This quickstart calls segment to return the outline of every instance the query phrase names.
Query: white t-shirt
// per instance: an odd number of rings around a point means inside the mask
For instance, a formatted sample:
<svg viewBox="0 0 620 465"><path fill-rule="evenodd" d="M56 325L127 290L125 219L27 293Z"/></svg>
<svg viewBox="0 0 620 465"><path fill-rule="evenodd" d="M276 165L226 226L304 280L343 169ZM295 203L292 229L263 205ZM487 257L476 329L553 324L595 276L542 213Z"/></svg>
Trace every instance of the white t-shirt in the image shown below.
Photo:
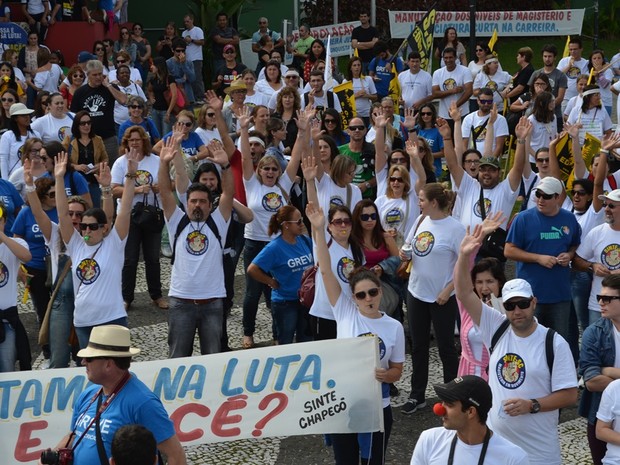
<svg viewBox="0 0 620 465"><path fill-rule="evenodd" d="M471 73L467 67L461 65L457 65L453 71L449 71L444 66L433 73L432 82L432 86L438 86L441 91L450 90L456 87L463 86L467 83L472 83L472 78ZM443 118L450 119L449 113L449 109L452 102L456 102L463 93L458 93L440 99L438 115ZM469 105L467 100L460 108L461 113L463 116L469 113Z"/></svg>
<svg viewBox="0 0 620 465"><path fill-rule="evenodd" d="M152 154L144 157L139 163L136 174L135 185L137 187L147 184L151 185L158 184L158 175L160 160L157 155ZM124 185L125 179L125 175L127 172L127 160L125 154L116 160L113 165L111 170L112 184ZM135 194L132 204L133 207L139 202L144 202L144 194ZM147 195L147 203L151 205L155 204L155 195L151 189ZM157 193L157 202L161 206L161 198Z"/></svg>
<svg viewBox="0 0 620 465"><path fill-rule="evenodd" d="M480 153L484 153L486 133L487 129L486 127L481 130L478 129L490 118L490 114L482 116L480 116L478 111L466 115L462 122L462 138L471 138L472 128L478 132L476 139L476 148ZM494 124L493 123L494 135L492 154L495 150L496 146L496 140L498 137L507 136L509 133L506 118L499 114Z"/></svg>
<svg viewBox="0 0 620 465"><path fill-rule="evenodd" d="M9 131L4 132L0 138L0 172L2 179L9 180L11 173L21 166L22 152L23 145L28 138L35 137L39 137L38 132L32 131L28 131L27 136L21 136L19 141L16 140L15 135L10 129Z"/></svg>
<svg viewBox="0 0 620 465"><path fill-rule="evenodd" d="M464 225L470 227L472 231L475 225L483 223L480 205L480 183L465 172L460 185L457 187L453 180L453 189L461 200L460 204L461 208L453 211L453 216L457 219ZM495 188L483 190L486 216L489 217L494 213L499 211L503 212L507 217L511 211L518 195L519 189L513 191L508 178L499 183ZM507 226L507 219L501 226L505 230Z"/></svg>
<svg viewBox="0 0 620 465"><path fill-rule="evenodd" d="M432 94L432 76L427 72L421 69L418 73L414 74L409 70L405 70L398 75L398 79L401 89L401 96L405 103L405 107L409 108L416 102Z"/></svg>
<svg viewBox="0 0 620 465"><path fill-rule="evenodd" d="M568 86L564 98L565 102L578 94L576 85L577 83L577 77L582 74L588 74L588 60L582 58L579 60L574 62L572 67L569 68L565 73L567 77L567 82ZM564 70L569 64L571 57L564 57L559 62L557 66L558 70Z"/></svg>
<svg viewBox="0 0 620 465"><path fill-rule="evenodd" d="M377 197L375 204L378 210L381 223L385 230L395 229L401 238L406 238L413 227L416 218L418 218L420 213L417 195L412 191L408 195L406 200L402 198L390 198L385 195Z"/></svg>
<svg viewBox="0 0 620 465"><path fill-rule="evenodd" d="M503 104L503 99L500 93L502 91L509 85L512 78L507 72L498 70L495 75L490 76L482 72L478 73L475 78L473 84L473 89L481 89L486 87L494 90L493 95L493 102L499 106Z"/></svg>
<svg viewBox="0 0 620 465"><path fill-rule="evenodd" d="M620 231L614 231L609 224L604 223L594 228L583 238L577 250L577 255L587 261L601 264L611 271L620 270ZM595 274L593 280L588 305L589 310L600 312L600 306L595 296L601 292L603 278Z"/></svg>
<svg viewBox="0 0 620 465"><path fill-rule="evenodd" d="M257 80L265 80L265 71L266 67L262 67L258 75ZM287 72L289 68L285 64L281 63L280 66L281 75L284 76L286 72Z"/></svg>
<svg viewBox="0 0 620 465"><path fill-rule="evenodd" d="M0 308L7 309L17 305L18 293L17 278L19 268L21 264L17 257L13 254L4 242L0 246ZM12 238L12 239L29 250L29 247L25 240L20 238ZM2 320L0 320L1 325Z"/></svg>
<svg viewBox="0 0 620 465"><path fill-rule="evenodd" d="M511 417L503 411L503 401L508 398L539 399L559 390L578 387L574 362L567 342L557 333L554 338L553 378L547 366L545 344L547 329L539 323L533 333L526 338L518 337L510 326L497 343L490 357L489 370L489 384L492 391L493 403L487 422L490 428L527 452L531 464L550 465L561 465L560 447L557 427L559 419L558 411L540 412L536 414L528 414ZM485 345L490 348L492 336L506 317L496 310L483 303L480 326Z"/></svg>
<svg viewBox="0 0 620 465"><path fill-rule="evenodd" d="M252 96L246 95L244 102L243 104L251 107L261 105L271 108L270 105L270 99L261 92L257 91ZM275 109L275 99L274 102L274 107L271 109Z"/></svg>
<svg viewBox="0 0 620 465"><path fill-rule="evenodd" d="M579 95L577 95L569 100L563 113L564 116L568 117L573 109L576 107L581 107L583 103L583 98Z"/></svg>
<svg viewBox="0 0 620 465"><path fill-rule="evenodd" d="M554 116L552 121L548 123L543 123L538 121L533 114L527 117L532 124L531 139L530 146L534 152L543 147L549 147L551 141L557 137L557 128L556 117ZM535 158L530 154L529 159L530 163L535 163Z"/></svg>
<svg viewBox="0 0 620 465"><path fill-rule="evenodd" d="M574 214L581 228L582 234L582 241L591 230L599 225L603 224L605 216L604 215L604 209L602 208L596 213L592 204L582 215L578 213L571 208L571 210Z"/></svg>
<svg viewBox="0 0 620 465"><path fill-rule="evenodd" d="M262 85L261 83L260 89L255 87L256 93L261 95L261 98L264 102L265 98L269 103L260 103L267 106L270 110L275 111L277 104L277 95L287 86L282 86L279 90L273 91L269 85L264 80ZM296 88L301 100L303 97L304 91L300 88ZM270 93L264 92L265 86L269 87L271 89ZM244 103L248 103L247 99L247 95L245 101L244 99Z"/></svg>
<svg viewBox="0 0 620 465"><path fill-rule="evenodd" d="M41 90L46 91L52 93L57 92L61 78L63 74L62 68L56 64L52 64L50 70L37 72L34 78L34 85Z"/></svg>
<svg viewBox="0 0 620 465"><path fill-rule="evenodd" d="M254 220L245 226L245 238L254 240L268 242L270 239L268 232L268 225L271 218L281 207L290 203L287 199L291 190L293 183L285 171L280 177L276 185L269 187L259 182L256 174L253 174L250 180L243 180L246 193L247 205L254 213Z"/></svg>
<svg viewBox="0 0 620 465"><path fill-rule="evenodd" d="M133 82L142 82L142 78L139 71L135 68L134 67L130 67L130 81ZM109 73L108 74L108 78L109 82L112 82L117 81L117 70L115 69L110 69ZM120 89L120 84L119 87Z"/></svg>
<svg viewBox="0 0 620 465"><path fill-rule="evenodd" d="M405 242L412 245L412 267L408 284L408 291L417 299L430 303L436 302L437 296L453 279L453 271L459 251L461 241L465 235L465 227L452 217L447 217L436 221L427 216L416 230L412 229ZM421 218L416 218L415 222L416 226Z"/></svg>
<svg viewBox="0 0 620 465"><path fill-rule="evenodd" d="M620 115L620 95L619 93L617 100L616 109L617 111L617 115ZM619 82L614 83L612 87L614 90L619 91L620 91L620 81L617 81ZM620 55L620 53L616 55L616 56ZM620 118L617 118L617 120L620 120Z"/></svg>
<svg viewBox="0 0 620 465"><path fill-rule="evenodd" d="M353 78L353 91L356 93L364 89L368 94L372 95L377 93L373 79L369 76L365 76L362 78ZM356 112L356 117L369 117L371 109L372 101L368 98L365 97L361 98L355 98ZM348 82L345 78L344 83Z"/></svg>
<svg viewBox="0 0 620 465"><path fill-rule="evenodd" d="M257 81L255 85L255 91L259 92L266 96L267 98L271 99L272 97L277 91L272 88L266 80L261 80L263 81ZM268 108L273 109L275 109L275 99L273 108L271 106L271 100L270 101L270 107ZM281 88L284 87L283 85Z"/></svg>
<svg viewBox="0 0 620 465"><path fill-rule="evenodd" d="M121 125L129 119L129 110L127 106L115 101L114 110L114 120L116 124ZM134 81L130 83L127 87L123 87L122 85L118 84L119 90L123 93L128 96L138 96L142 98L146 101L147 99L141 87Z"/></svg>
<svg viewBox="0 0 620 465"><path fill-rule="evenodd" d="M203 61L203 55L202 46L194 43L189 43L186 47L186 56L188 61ZM194 25L192 29L182 31L182 38L184 39L188 36L193 40L204 40L204 34L203 30L199 27Z"/></svg>
<svg viewBox="0 0 620 465"><path fill-rule="evenodd" d="M405 346L404 329L401 323L382 312L381 318L370 318L362 315L350 297L341 293L336 305L332 307L337 325L337 339L346 338L376 336L379 344L379 361L381 368L389 369L389 362L400 363L405 363ZM382 398L384 408L390 405L390 396Z"/></svg>
<svg viewBox="0 0 620 465"><path fill-rule="evenodd" d="M388 181L388 175L389 171L387 163L383 169L375 172L376 179L377 185L377 195L379 196L383 195L387 193ZM418 179L417 173L410 167L409 173L410 179L410 189L409 194L415 194L417 199L417 194L415 191L415 185Z"/></svg>
<svg viewBox="0 0 620 465"><path fill-rule="evenodd" d="M315 95L314 98L314 104L313 104L315 108L321 106L325 108L333 108L340 113L342 110L339 98L337 94L333 93L333 107L329 106L329 103L327 95L327 91L323 91L323 96L319 96ZM305 109L306 104L304 95L301 95L301 109Z"/></svg>
<svg viewBox="0 0 620 465"><path fill-rule="evenodd" d="M95 245L88 245L76 230L67 245L67 253L72 259L72 275L75 298L75 307L73 320L76 327L93 326L112 321L127 316L123 303L121 288L121 280L124 261L125 246L127 239L121 240L115 228L112 227L109 234L99 243Z"/></svg>
<svg viewBox="0 0 620 465"><path fill-rule="evenodd" d="M618 421L620 414L620 380L614 380L604 389L596 418L604 422L612 423L612 428L616 433L620 432L620 421ZM607 443L607 448L605 456L601 462L605 465L613 465L620 462L620 446L612 443Z"/></svg>
<svg viewBox="0 0 620 465"><path fill-rule="evenodd" d="M542 178L539 174L532 172L530 174L529 178L525 178L525 176L522 176L526 194L529 192L530 193L527 204L526 209L536 208L537 203L537 199L535 193L536 189ZM566 196L563 203L562 202L561 208L568 211L572 211L572 202L569 196Z"/></svg>
<svg viewBox="0 0 620 465"><path fill-rule="evenodd" d="M583 145L585 141L585 134L588 133L602 140L604 133L612 128L612 123L609 115L604 107L598 108L592 108L583 113L581 106L575 106L571 111L567 120L570 124L580 123L582 126L579 130L579 140L581 145Z"/></svg>
<svg viewBox="0 0 620 465"><path fill-rule="evenodd" d="M332 240L329 246L329 252L331 263L331 268L339 283L341 288L341 296L345 294L347 299L352 300L352 293L348 281L348 277L355 267L354 257L350 247L345 248L339 245L336 241ZM336 320L326 293L321 273L318 271L316 275L315 284L315 297L309 313L313 316L325 319ZM315 251L314 256L317 256Z"/></svg>
<svg viewBox="0 0 620 465"><path fill-rule="evenodd" d="M74 113L69 113L61 118L56 118L50 113L48 114L36 119L31 125L32 129L38 133L39 133L44 143L53 142L63 142L65 136L71 137L71 128L73 123Z"/></svg>
<svg viewBox="0 0 620 465"><path fill-rule="evenodd" d="M198 127L194 132L200 137L204 144L205 145L209 145L210 141L214 139L220 141L222 140L218 129L216 128L210 130Z"/></svg>
<svg viewBox="0 0 620 465"><path fill-rule="evenodd" d="M332 206L347 206L351 212L362 199L362 195L359 187L353 184L349 184L351 192L349 204L347 201L347 186L343 187L339 187L326 172L320 180L315 179L315 184L317 191L319 203L326 215Z"/></svg>
<svg viewBox="0 0 620 465"><path fill-rule="evenodd" d="M437 427L423 431L416 444L410 465L444 465L448 463L452 442L457 432L443 427ZM506 465L529 465L528 457L525 451L504 438L497 433L493 432L485 455L484 464L495 465L499 464ZM469 445L457 438L454 456L454 464L473 465L478 463L481 453L483 444Z"/></svg>
<svg viewBox="0 0 620 465"><path fill-rule="evenodd" d="M227 297L223 279L209 279L209 276L222 278L223 268L222 259L223 261L222 245L218 244L217 238L205 222L198 223L191 221L179 234L175 250L175 260L172 267L169 296L186 299L198 299L221 298ZM225 221L218 207L211 214L222 241L225 242L230 221ZM173 242L179 223L184 215L184 211L177 207L170 219L166 221L169 237ZM198 286L196 281L197 276L202 278Z"/></svg>

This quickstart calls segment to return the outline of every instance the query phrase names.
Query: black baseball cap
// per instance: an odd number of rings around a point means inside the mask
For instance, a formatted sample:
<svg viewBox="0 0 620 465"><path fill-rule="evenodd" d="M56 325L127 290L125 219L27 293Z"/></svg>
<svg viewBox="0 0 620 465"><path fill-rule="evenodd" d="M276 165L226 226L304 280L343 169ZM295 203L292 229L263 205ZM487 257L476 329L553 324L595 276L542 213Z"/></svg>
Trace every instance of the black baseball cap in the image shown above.
<svg viewBox="0 0 620 465"><path fill-rule="evenodd" d="M486 414L492 408L492 395L491 390L487 382L480 377L472 375L467 375L458 377L448 383L434 385L434 388L440 400L450 402L461 401L475 406L480 414Z"/></svg>

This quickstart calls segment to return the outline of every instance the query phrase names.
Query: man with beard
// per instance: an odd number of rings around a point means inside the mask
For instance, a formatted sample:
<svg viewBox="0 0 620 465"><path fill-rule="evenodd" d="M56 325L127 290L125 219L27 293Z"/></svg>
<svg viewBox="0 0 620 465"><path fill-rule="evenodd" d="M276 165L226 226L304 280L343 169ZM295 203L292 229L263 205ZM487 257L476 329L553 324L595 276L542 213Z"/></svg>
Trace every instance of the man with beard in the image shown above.
<svg viewBox="0 0 620 465"><path fill-rule="evenodd" d="M201 355L220 352L226 290L223 277L223 240L226 236L231 219L234 190L233 178L230 168L229 158L220 141L212 140L209 145L211 161L221 166L222 191L218 207L212 210L213 199L208 187L196 182L187 189L187 214L177 206L172 191L169 174L171 162L179 169L183 163L183 155L178 148L179 141L171 136L160 153L160 193L166 223L173 247L171 280L169 293L168 338L170 358L192 356L194 336L198 329Z"/></svg>
<svg viewBox="0 0 620 465"><path fill-rule="evenodd" d="M475 112L470 113L462 120L462 134L464 141L464 145L474 147L482 153L485 153L485 141L487 130L487 125L492 123L494 134L493 146L491 152L493 157L498 158L503 153L505 140L509 133L506 118L500 114L494 115L494 122L490 121L493 104L493 95L494 91L490 88L486 87L481 89L477 98L479 109Z"/></svg>

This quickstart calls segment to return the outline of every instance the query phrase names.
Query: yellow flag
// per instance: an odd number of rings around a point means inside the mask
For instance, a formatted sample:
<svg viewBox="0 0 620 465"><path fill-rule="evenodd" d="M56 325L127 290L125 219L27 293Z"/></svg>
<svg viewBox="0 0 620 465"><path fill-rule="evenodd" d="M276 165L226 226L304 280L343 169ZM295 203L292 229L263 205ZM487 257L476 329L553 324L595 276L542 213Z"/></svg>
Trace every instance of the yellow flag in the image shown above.
<svg viewBox="0 0 620 465"><path fill-rule="evenodd" d="M594 73L594 69L593 67L590 71L589 76L587 83L587 85L590 85L592 81Z"/></svg>
<svg viewBox="0 0 620 465"><path fill-rule="evenodd" d="M494 47L498 39L498 31L496 27L493 32L492 36L488 43L489 48L492 52L494 49Z"/></svg>
<svg viewBox="0 0 620 465"><path fill-rule="evenodd" d="M392 80L390 81L389 86L388 96L393 100L394 104L394 110L395 114L399 114L399 103L401 91L400 86L398 79L398 75L395 64L396 63L392 62L391 72L393 76Z"/></svg>
<svg viewBox="0 0 620 465"><path fill-rule="evenodd" d="M333 88L333 92L339 100L342 110L340 114L342 123L344 128L348 127L348 122L357 115L356 110L356 105L352 81L348 81Z"/></svg>
<svg viewBox="0 0 620 465"><path fill-rule="evenodd" d="M569 54L569 50L570 34L567 38L563 54L563 57L568 57L570 53Z"/></svg>
<svg viewBox="0 0 620 465"><path fill-rule="evenodd" d="M359 57L359 53L357 48L354 48L354 51L353 56L355 57Z"/></svg>

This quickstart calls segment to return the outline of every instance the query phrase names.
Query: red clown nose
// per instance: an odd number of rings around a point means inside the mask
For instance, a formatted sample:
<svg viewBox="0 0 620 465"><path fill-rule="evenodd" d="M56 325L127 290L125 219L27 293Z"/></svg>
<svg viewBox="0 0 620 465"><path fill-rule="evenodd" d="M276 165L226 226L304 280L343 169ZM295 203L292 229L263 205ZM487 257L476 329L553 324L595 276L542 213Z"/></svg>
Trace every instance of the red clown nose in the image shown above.
<svg viewBox="0 0 620 465"><path fill-rule="evenodd" d="M433 410L434 414L438 416L442 416L446 415L447 411L443 404L438 402L433 406Z"/></svg>

